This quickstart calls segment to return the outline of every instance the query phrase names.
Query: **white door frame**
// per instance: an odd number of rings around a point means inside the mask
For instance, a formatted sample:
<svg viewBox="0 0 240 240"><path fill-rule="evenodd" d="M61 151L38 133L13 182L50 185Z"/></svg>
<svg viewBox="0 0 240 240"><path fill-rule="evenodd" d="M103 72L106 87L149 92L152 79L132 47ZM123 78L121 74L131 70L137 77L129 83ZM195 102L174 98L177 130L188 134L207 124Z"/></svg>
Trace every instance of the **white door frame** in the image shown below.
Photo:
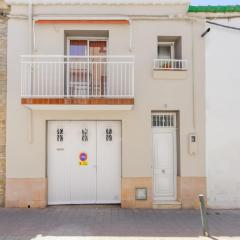
<svg viewBox="0 0 240 240"><path fill-rule="evenodd" d="M176 201L177 199L177 129L176 124L177 126L177 119L176 121L177 116L176 112L162 112L154 113L153 111L152 115L169 115L173 117L173 124L169 124L172 126L153 126L153 123L152 126L152 154L153 168L152 172L153 180L152 184L153 190L153 201ZM166 197L162 196L157 198L154 191L156 178L155 180L155 168L154 149L153 138L153 134L157 134L166 133L172 133L173 135L173 181L173 185L174 193L172 197Z"/></svg>

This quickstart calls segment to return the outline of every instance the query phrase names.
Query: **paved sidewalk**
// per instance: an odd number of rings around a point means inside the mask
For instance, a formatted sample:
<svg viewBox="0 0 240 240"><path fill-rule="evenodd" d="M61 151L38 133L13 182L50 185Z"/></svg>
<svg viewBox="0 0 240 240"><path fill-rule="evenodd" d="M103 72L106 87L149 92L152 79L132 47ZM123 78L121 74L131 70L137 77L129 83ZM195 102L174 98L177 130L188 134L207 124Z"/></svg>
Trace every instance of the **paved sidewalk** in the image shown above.
<svg viewBox="0 0 240 240"><path fill-rule="evenodd" d="M146 210L134 209L121 209L115 206L59 206L57 207L49 207L45 209L8 209L0 208L0 240L28 240L32 239L37 240L109 240L117 239L132 240L151 240L162 239L171 240L186 239L190 240L195 239L208 239L201 237L201 223L199 211L191 210L154 210L150 209ZM234 211L211 211L209 217L210 228L213 239L240 239L240 210Z"/></svg>

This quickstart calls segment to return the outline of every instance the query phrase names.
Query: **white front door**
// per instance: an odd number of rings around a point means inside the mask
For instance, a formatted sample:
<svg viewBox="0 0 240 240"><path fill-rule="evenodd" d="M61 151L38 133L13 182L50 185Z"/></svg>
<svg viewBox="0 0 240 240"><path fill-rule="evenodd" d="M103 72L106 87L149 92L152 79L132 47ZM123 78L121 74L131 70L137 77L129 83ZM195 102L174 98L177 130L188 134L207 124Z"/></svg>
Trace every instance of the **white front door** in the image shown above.
<svg viewBox="0 0 240 240"><path fill-rule="evenodd" d="M78 204L111 203L120 203L121 164L121 124L117 121L112 122L108 121L49 121L48 126L48 204Z"/></svg>
<svg viewBox="0 0 240 240"><path fill-rule="evenodd" d="M154 175L154 201L172 201L176 200L176 174L177 176L176 166L176 114L172 113L153 113L152 118L153 145Z"/></svg>

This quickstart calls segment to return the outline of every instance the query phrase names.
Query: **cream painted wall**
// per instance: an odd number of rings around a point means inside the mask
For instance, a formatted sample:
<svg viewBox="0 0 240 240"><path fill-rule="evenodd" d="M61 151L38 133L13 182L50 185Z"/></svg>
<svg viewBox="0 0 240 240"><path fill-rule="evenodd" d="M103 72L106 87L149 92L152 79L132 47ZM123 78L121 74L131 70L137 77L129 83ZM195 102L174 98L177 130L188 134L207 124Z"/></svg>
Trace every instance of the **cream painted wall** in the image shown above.
<svg viewBox="0 0 240 240"><path fill-rule="evenodd" d="M173 6L175 5L134 5L95 5L97 6L91 5L59 5L34 5L34 15L43 15L48 16L54 13L61 15L72 15L79 16L79 14L84 16L91 15L98 16L103 14L107 15L111 15L120 16L118 15L127 16L140 16L144 15L153 16L161 16L184 15L187 11L188 7L187 3L186 5ZM22 5L12 5L11 10L12 14L27 14L27 10L26 6Z"/></svg>
<svg viewBox="0 0 240 240"><path fill-rule="evenodd" d="M240 208L240 176L239 172L240 166L240 137L237 124L240 122L240 109L239 111L240 96L239 92L240 86L239 61L239 53L240 31L232 30L208 24L211 30L206 36L206 150L207 172L208 181L207 185L208 189L208 203L211 208ZM231 19L215 19L214 22L222 23L226 25L240 27L240 18L233 18Z"/></svg>
<svg viewBox="0 0 240 240"><path fill-rule="evenodd" d="M206 27L202 24L197 22L193 23L189 20L132 20L133 34L133 51L129 52L129 25L54 25L36 26L36 54L63 54L63 31L71 29L95 29L110 30L109 43L110 54L135 55L135 105L133 110L129 111L32 111L32 143L29 142L30 111L20 104L20 54L27 54L27 20L9 19L8 47L8 86L7 155L7 178L33 178L46 176L46 120L122 120L122 150L122 173L124 177L152 177L152 147L151 110L171 110L180 112L180 146L181 176L205 176L204 147L204 73L204 41L200 36ZM176 36L182 36L182 56L189 61L188 77L184 80L153 80L152 75L153 60L157 54L157 39L159 35ZM198 153L195 157L188 154L188 134L196 131L198 135ZM38 7L33 12L49 13L50 10L57 13L71 9L64 6L56 8L50 7ZM13 13L18 14L24 11L23 7L13 7ZM79 7L73 11L78 11L78 14L85 13L85 8ZM88 14L94 13L97 9L88 7ZM176 11L175 7L167 8L169 12ZM136 13L144 8L135 6ZM152 12L163 12L159 7ZM143 13L148 14L149 9L145 8ZM98 13L103 13L104 8L100 8ZM125 10L120 7L118 11Z"/></svg>
<svg viewBox="0 0 240 240"><path fill-rule="evenodd" d="M95 25L91 24L71 24L73 25L67 24L51 24L47 25L43 24L36 24L36 47L35 54L64 54L64 31L67 30L105 30L109 31L108 48L110 55L132 55L129 51L129 43L130 31L129 26L121 25L118 24L114 25L99 24ZM48 36L45 38L41 37L43 36Z"/></svg>

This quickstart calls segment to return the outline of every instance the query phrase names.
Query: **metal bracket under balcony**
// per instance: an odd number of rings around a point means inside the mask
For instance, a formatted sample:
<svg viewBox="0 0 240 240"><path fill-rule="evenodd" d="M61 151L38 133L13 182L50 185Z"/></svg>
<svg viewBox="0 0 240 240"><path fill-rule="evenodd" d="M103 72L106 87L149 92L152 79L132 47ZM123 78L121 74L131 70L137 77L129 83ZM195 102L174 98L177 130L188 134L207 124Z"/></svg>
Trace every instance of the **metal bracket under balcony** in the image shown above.
<svg viewBox="0 0 240 240"><path fill-rule="evenodd" d="M131 110L134 104L134 58L131 56L46 56L31 55L22 57L22 61L21 82L22 86L21 93L21 103L31 109L48 110L107 110Z"/></svg>

